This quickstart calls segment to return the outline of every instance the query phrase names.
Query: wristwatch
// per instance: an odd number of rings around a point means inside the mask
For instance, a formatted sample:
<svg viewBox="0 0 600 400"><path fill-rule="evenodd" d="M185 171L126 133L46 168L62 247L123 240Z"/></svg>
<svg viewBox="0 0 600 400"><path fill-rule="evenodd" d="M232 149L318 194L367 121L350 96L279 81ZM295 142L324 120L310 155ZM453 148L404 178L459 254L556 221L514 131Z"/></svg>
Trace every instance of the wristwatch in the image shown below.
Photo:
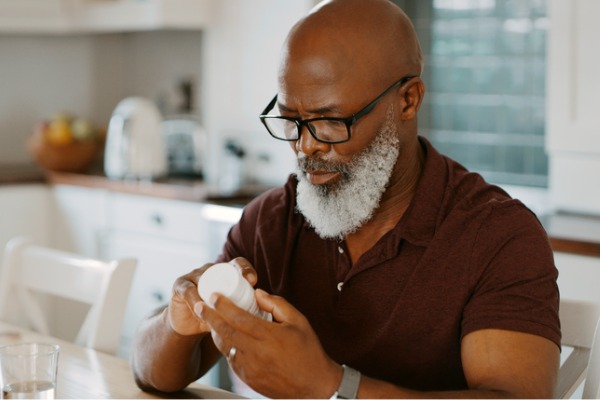
<svg viewBox="0 0 600 400"><path fill-rule="evenodd" d="M356 399L357 394L360 382L361 375L358 371L343 364L342 366L343 370L343 374L342 379L338 388L331 398L332 399Z"/></svg>

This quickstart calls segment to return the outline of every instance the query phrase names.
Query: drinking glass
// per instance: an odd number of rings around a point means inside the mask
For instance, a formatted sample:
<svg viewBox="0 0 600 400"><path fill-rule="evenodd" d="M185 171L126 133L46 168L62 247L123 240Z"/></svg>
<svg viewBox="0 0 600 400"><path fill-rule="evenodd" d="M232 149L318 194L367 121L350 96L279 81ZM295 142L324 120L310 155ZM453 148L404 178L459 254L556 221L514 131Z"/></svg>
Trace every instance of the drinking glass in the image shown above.
<svg viewBox="0 0 600 400"><path fill-rule="evenodd" d="M2 399L54 399L55 394L58 358L60 349L58 345L41 343L24 343L20 344L13 344L0 347L0 362L2 393Z"/></svg>

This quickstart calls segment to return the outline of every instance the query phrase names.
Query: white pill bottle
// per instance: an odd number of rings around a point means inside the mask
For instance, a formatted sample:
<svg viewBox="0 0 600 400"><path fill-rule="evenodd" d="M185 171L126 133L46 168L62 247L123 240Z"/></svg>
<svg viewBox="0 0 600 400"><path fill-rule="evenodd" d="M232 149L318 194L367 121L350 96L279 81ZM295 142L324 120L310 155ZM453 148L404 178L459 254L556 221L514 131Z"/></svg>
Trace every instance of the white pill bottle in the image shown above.
<svg viewBox="0 0 600 400"><path fill-rule="evenodd" d="M268 321L272 321L272 315L264 310L260 309L256 301L253 287L250 284L242 275L241 271L235 266L229 263L217 263L206 270L201 276L198 282L198 293L203 300L208 300L213 293L218 293L226 297L239 307L258 317Z"/></svg>

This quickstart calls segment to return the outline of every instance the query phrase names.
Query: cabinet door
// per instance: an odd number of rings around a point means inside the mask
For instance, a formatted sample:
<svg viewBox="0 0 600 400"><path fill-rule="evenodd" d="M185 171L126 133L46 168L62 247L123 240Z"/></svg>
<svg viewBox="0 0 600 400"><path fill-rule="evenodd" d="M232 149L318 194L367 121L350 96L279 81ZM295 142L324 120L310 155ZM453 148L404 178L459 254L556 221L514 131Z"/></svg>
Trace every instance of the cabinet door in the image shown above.
<svg viewBox="0 0 600 400"><path fill-rule="evenodd" d="M600 213L600 175L590 172L600 170L600 114L597 109L600 102L600 81L597 74L600 69L600 48L597 42L600 35L600 27L595 18L600 12L600 3L596 0L550 0L549 5L550 25L548 49L547 122L546 145L550 160L550 188L553 202L558 209L579 212Z"/></svg>
<svg viewBox="0 0 600 400"><path fill-rule="evenodd" d="M130 0L115 0L107 1L85 0L1 0L0 5L0 32L35 33L117 32L126 31L142 31L154 29L200 29L206 27L212 19L216 5L215 0L154 0L150 1Z"/></svg>
<svg viewBox="0 0 600 400"><path fill-rule="evenodd" d="M3 254L6 243L13 237L22 235L31 237L37 242L43 244L47 243L49 230L50 228L48 215L49 203L50 202L48 188L44 185L20 185L0 186L0 261Z"/></svg>
<svg viewBox="0 0 600 400"><path fill-rule="evenodd" d="M102 241L108 226L107 199L108 194L106 190L66 185L55 185L52 189L52 195L54 211L51 216L51 223L53 227L50 244L57 248L96 258L101 258Z"/></svg>
<svg viewBox="0 0 600 400"><path fill-rule="evenodd" d="M600 36L600 27L597 22L597 16L600 12L600 3L596 0L553 0L549 3L550 9L551 27L549 32L548 73L548 148L552 150L585 153L593 153L600 157L600 115L597 108L600 103L600 80L597 75L600 68L600 48L597 41Z"/></svg>

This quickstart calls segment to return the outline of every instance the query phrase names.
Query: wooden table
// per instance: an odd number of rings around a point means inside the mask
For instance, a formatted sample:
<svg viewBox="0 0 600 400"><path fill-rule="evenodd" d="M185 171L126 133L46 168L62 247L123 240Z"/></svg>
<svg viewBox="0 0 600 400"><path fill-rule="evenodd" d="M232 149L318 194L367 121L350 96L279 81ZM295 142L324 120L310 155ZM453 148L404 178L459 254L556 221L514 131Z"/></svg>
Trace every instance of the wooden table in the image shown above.
<svg viewBox="0 0 600 400"><path fill-rule="evenodd" d="M0 322L0 345L28 342L40 342L56 344L60 345L57 382L56 398L95 399L103 398L134 399L181 398L220 398L225 399L241 397L233 393L205 385L194 383L184 391L173 393L151 393L141 391L135 384L130 366L126 360L68 342L22 329L10 324Z"/></svg>

